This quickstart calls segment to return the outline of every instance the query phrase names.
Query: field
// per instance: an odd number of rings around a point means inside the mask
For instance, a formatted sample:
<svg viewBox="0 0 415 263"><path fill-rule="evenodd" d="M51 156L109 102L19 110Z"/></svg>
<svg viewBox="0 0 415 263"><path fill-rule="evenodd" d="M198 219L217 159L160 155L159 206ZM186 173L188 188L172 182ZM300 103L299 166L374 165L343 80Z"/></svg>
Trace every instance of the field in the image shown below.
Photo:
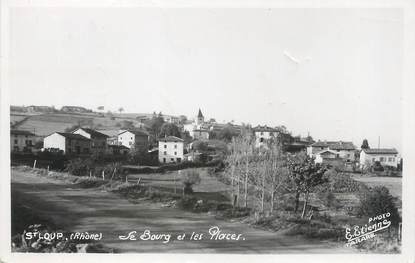
<svg viewBox="0 0 415 263"><path fill-rule="evenodd" d="M162 174L158 173L148 174L130 174L128 177L129 181L137 181L140 177L140 184L168 189L171 191L178 193L182 193L182 185L181 180L182 176L188 169L185 170L168 172ZM215 200L220 201L226 201L227 199L226 191L229 189L229 186L223 183L219 182L215 177L209 176L207 168L192 168L199 173L201 180L200 184L194 186L193 189L198 197L205 199Z"/></svg>
<svg viewBox="0 0 415 263"><path fill-rule="evenodd" d="M402 199L402 178L400 177L379 177L375 176L371 177L367 177L358 175L356 175L352 178L358 181L362 182L366 184L370 187L379 186L383 186L387 187L392 195L399 198L401 201Z"/></svg>
<svg viewBox="0 0 415 263"><path fill-rule="evenodd" d="M54 132L62 132L66 129L77 125L93 127L97 129L113 129L118 130L123 124L123 122L131 122L134 126L143 128L143 124L136 120L133 116L129 115L123 116L123 114L114 114L112 117L107 114L103 116L95 113L79 114L74 113L70 114L59 113L39 114L32 115L12 112L10 115L10 121L13 125L13 129L18 129L27 130L33 132L39 136L46 136Z"/></svg>

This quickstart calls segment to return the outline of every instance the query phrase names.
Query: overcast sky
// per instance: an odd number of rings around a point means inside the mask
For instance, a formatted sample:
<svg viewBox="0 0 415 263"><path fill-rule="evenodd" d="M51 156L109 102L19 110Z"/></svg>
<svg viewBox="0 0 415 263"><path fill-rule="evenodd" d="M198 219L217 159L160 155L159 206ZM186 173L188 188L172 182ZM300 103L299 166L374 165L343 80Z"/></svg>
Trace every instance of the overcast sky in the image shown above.
<svg viewBox="0 0 415 263"><path fill-rule="evenodd" d="M252 124L285 125L294 135L310 133L317 140L351 140L359 147L363 138L367 138L371 147L376 147L379 135L382 147L395 147L401 150L401 106L403 35L403 12L398 9L167 9L145 8L14 8L10 14L10 80L12 105L77 105L92 108L102 105L113 111L121 106L128 112L162 112L168 114L194 116L200 106L205 117Z"/></svg>

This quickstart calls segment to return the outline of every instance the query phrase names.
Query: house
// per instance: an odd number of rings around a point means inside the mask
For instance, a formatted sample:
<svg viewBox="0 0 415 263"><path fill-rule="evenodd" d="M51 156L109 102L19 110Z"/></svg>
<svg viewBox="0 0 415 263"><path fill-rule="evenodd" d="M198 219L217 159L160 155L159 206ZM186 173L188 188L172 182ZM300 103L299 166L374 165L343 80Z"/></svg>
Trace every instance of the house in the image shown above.
<svg viewBox="0 0 415 263"><path fill-rule="evenodd" d="M352 142L336 141L319 141L314 143L307 147L307 154L308 156L316 158L316 154L319 153L324 150L330 150L336 152L339 156L339 158L341 158L346 162L351 162L355 161L355 154L356 148Z"/></svg>
<svg viewBox="0 0 415 263"><path fill-rule="evenodd" d="M196 140L208 140L209 138L209 131L210 130L201 128L199 129L194 129L190 135L191 136Z"/></svg>
<svg viewBox="0 0 415 263"><path fill-rule="evenodd" d="M56 109L54 107L46 106L39 106L31 105L26 108L27 112L32 113L38 112L47 113L52 113L56 112Z"/></svg>
<svg viewBox="0 0 415 263"><path fill-rule="evenodd" d="M44 149L52 151L61 151L65 154L71 155L75 155L90 154L91 152L91 139L88 138L79 134L68 133L62 132L56 132L44 138Z"/></svg>
<svg viewBox="0 0 415 263"><path fill-rule="evenodd" d="M278 130L274 128L270 127L266 126L268 125L261 126L259 125L255 127L254 126L253 130L255 137L255 146L258 147L262 147L266 146L268 142L270 142L271 139L275 139L276 138L278 134Z"/></svg>
<svg viewBox="0 0 415 263"><path fill-rule="evenodd" d="M399 160L398 156L398 152L395 148L387 149L383 148L383 149L379 148L377 149L362 149L361 153L360 154L360 164L362 167L367 166L372 166L377 160L382 166L386 166L397 167L400 160Z"/></svg>
<svg viewBox="0 0 415 263"><path fill-rule="evenodd" d="M107 140L109 136L92 129L88 128L78 128L71 133L76 134L78 134L83 136L89 139L91 139L91 149L92 153L97 153L104 154L108 151L107 144Z"/></svg>
<svg viewBox="0 0 415 263"><path fill-rule="evenodd" d="M10 133L10 148L12 152L31 152L34 146L35 138L36 140L36 135L31 132L23 130L11 130Z"/></svg>
<svg viewBox="0 0 415 263"><path fill-rule="evenodd" d="M143 131L139 130L120 130L120 132L117 137L118 139L118 145L122 145L130 149L134 148L147 151L149 147L149 134Z"/></svg>
<svg viewBox="0 0 415 263"><path fill-rule="evenodd" d="M61 109L62 112L71 113L91 113L92 111L92 110L84 108L85 107L75 106L63 106Z"/></svg>
<svg viewBox="0 0 415 263"><path fill-rule="evenodd" d="M108 145L108 150L107 152L112 155L124 155L128 154L130 150L129 148L122 145Z"/></svg>
<svg viewBox="0 0 415 263"><path fill-rule="evenodd" d="M183 153L184 141L180 138L173 136L167 136L167 137L159 139L158 156L160 157L158 158L160 163L164 163L181 162L183 159Z"/></svg>
<svg viewBox="0 0 415 263"><path fill-rule="evenodd" d="M110 129L106 130L97 130L98 132L106 135L107 137L106 142L107 140L107 145L118 145L118 134L125 130L113 129Z"/></svg>
<svg viewBox="0 0 415 263"><path fill-rule="evenodd" d="M175 116L167 115L163 115L162 117L165 122L174 124L178 125L176 124L180 124L180 118Z"/></svg>
<svg viewBox="0 0 415 263"><path fill-rule="evenodd" d="M315 163L333 164L338 163L344 161L336 151L326 149L315 154Z"/></svg>

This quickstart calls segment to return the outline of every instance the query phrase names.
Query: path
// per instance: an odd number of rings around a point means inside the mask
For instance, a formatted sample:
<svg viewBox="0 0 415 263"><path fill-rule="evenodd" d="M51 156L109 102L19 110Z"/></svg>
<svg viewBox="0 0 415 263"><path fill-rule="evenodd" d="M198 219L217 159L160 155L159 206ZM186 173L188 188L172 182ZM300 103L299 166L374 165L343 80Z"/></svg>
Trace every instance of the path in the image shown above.
<svg viewBox="0 0 415 263"><path fill-rule="evenodd" d="M12 195L18 196L18 202L22 202L42 216L48 217L65 230L74 231L102 232L104 237L102 243L117 250L122 253L154 253L158 252L183 253L349 253L353 251L342 247L335 247L327 242L311 241L296 237L289 237L279 234L253 228L241 223L218 220L209 215L187 212L174 208L163 207L157 203L145 201L135 204L128 201L115 194L95 189L83 189L77 188L73 185L68 185L61 181L12 170ZM118 236L135 230L141 234L146 228L154 232L170 233L174 237L181 233L203 232L206 238L199 241L179 241L172 239L166 245L160 241L127 241L119 240ZM217 241L208 239L207 230L212 226L217 226L227 233L243 234L245 240L235 241Z"/></svg>

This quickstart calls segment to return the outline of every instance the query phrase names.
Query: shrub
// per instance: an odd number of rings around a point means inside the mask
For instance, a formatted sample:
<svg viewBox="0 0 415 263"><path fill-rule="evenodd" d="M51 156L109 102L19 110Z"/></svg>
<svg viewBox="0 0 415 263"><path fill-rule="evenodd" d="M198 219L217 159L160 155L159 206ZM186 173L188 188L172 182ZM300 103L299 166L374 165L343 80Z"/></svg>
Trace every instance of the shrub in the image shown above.
<svg viewBox="0 0 415 263"><path fill-rule="evenodd" d="M200 183L201 179L198 173L194 170L187 170L184 174L182 180L184 186L183 190L184 194L192 194L193 192L193 185L198 184Z"/></svg>
<svg viewBox="0 0 415 263"><path fill-rule="evenodd" d="M91 160L87 159L83 159L77 158L79 159L74 159L69 161L65 168L65 171L68 172L73 175L78 176L86 176L88 175L90 170L93 169L93 163Z"/></svg>
<svg viewBox="0 0 415 263"><path fill-rule="evenodd" d="M386 187L382 186L377 186L367 191L366 191L359 195L359 201L360 203L358 209L358 216L364 216L373 217L379 215L390 213L390 220L393 225L397 225L401 220L398 210L395 204L395 198L391 195Z"/></svg>

